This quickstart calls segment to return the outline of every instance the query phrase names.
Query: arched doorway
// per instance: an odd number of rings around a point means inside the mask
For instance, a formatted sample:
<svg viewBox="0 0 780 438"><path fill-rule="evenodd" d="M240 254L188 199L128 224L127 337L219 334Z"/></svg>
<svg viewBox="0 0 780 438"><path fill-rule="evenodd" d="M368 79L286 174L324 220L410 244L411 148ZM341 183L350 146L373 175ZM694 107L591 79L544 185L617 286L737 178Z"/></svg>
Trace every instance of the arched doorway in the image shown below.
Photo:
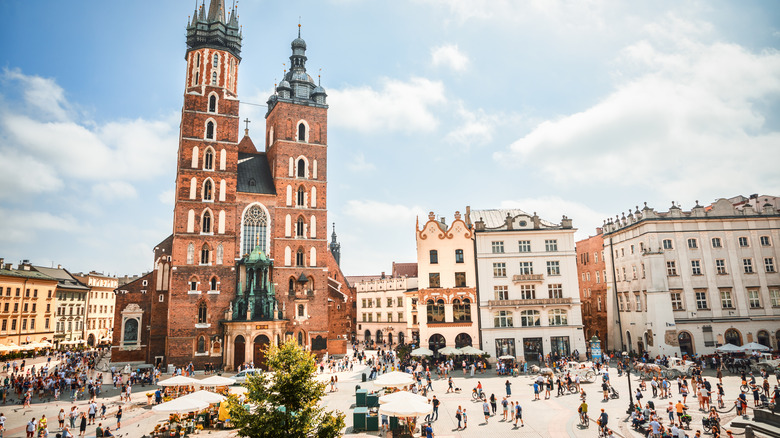
<svg viewBox="0 0 780 438"><path fill-rule="evenodd" d="M388 344L391 345L393 344L393 335L390 331L387 336L388 340Z"/></svg>
<svg viewBox="0 0 780 438"><path fill-rule="evenodd" d="M87 341L88 346L93 347L94 347L95 343L95 338L94 334L89 334Z"/></svg>
<svg viewBox="0 0 780 438"><path fill-rule="evenodd" d="M690 333L686 331L683 331L678 334L678 341L681 352L684 355L692 356L695 352L693 344L692 337Z"/></svg>
<svg viewBox="0 0 780 438"><path fill-rule="evenodd" d="M738 346L742 346L742 338L740 332L734 328L730 328L725 332L724 336L725 342Z"/></svg>
<svg viewBox="0 0 780 438"><path fill-rule="evenodd" d="M236 370L245 362L245 340L243 336L239 335L234 339L234 356L233 365Z"/></svg>
<svg viewBox="0 0 780 438"><path fill-rule="evenodd" d="M626 337L627 343L625 344L629 347L627 349L629 353L632 351L632 342L631 335L630 331L626 331Z"/></svg>
<svg viewBox="0 0 780 438"><path fill-rule="evenodd" d="M764 330L760 330L757 334L757 342L760 344L770 348L771 350L770 341L770 337L768 331Z"/></svg>
<svg viewBox="0 0 780 438"><path fill-rule="evenodd" d="M270 342L269 338L264 335L259 335L254 339L253 348L254 346L253 357L254 367L259 368L266 369L265 351L268 346Z"/></svg>
<svg viewBox="0 0 780 438"><path fill-rule="evenodd" d="M429 339L429 348L435 354L437 353L438 349L443 348L446 344L446 340L442 335L438 334L433 334Z"/></svg>
<svg viewBox="0 0 780 438"><path fill-rule="evenodd" d="M377 330L376 333L376 343L379 344L383 343L383 335L381 330Z"/></svg>
<svg viewBox="0 0 780 438"><path fill-rule="evenodd" d="M637 353L641 355L642 354L644 353L644 343L640 340L638 341L637 342Z"/></svg>
<svg viewBox="0 0 780 438"><path fill-rule="evenodd" d="M398 343L402 345L404 344L404 334L403 332L399 332L397 336L398 339Z"/></svg>
<svg viewBox="0 0 780 438"><path fill-rule="evenodd" d="M372 336L371 331L367 329L364 333L364 340L367 342L371 340Z"/></svg>
<svg viewBox="0 0 780 438"><path fill-rule="evenodd" d="M461 333L456 336L455 341L455 348L459 348L467 346L472 346L472 340L471 336L465 333Z"/></svg>

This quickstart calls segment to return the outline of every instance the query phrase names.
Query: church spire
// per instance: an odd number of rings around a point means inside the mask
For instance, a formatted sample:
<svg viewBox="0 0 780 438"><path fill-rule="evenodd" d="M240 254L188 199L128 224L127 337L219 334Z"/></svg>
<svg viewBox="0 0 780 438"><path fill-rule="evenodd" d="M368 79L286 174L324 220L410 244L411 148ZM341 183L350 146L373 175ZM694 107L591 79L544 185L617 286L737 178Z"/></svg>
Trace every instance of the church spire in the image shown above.
<svg viewBox="0 0 780 438"><path fill-rule="evenodd" d="M222 23L226 23L225 16L225 9L224 0L211 0L210 4L207 18L208 22L213 22L218 21Z"/></svg>
<svg viewBox="0 0 780 438"><path fill-rule="evenodd" d="M337 264L340 265L340 243L337 242L337 236L335 230L335 223L333 223L333 231L331 237L332 239L329 248Z"/></svg>
<svg viewBox="0 0 780 438"><path fill-rule="evenodd" d="M226 20L225 0L210 0L207 14L204 0L192 21L187 27L187 47L189 51L206 47L214 49L228 51L240 60L240 56L242 40L240 27L238 23L237 8L235 4L231 10L230 21Z"/></svg>

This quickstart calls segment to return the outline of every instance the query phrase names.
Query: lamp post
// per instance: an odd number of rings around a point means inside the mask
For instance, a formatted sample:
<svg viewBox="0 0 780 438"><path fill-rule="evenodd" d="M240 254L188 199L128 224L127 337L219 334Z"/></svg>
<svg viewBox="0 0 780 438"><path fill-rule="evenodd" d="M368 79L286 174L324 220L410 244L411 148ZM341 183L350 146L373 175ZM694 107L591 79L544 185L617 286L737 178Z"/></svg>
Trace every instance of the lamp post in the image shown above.
<svg viewBox="0 0 780 438"><path fill-rule="evenodd" d="M627 414L631 413L634 407L633 399L633 395L630 376L630 358L626 352L623 353L625 360L625 369L628 382L629 406L626 412Z"/></svg>

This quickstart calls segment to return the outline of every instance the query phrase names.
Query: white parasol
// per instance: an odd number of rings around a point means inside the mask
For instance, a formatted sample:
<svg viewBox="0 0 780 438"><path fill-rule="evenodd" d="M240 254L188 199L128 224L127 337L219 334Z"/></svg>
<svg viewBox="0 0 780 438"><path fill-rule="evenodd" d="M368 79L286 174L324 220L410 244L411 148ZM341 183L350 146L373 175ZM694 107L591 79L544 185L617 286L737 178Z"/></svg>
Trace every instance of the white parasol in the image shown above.
<svg viewBox="0 0 780 438"><path fill-rule="evenodd" d="M743 351L741 347L729 343L719 347L715 348L716 352L725 353L730 353L741 352Z"/></svg>
<svg viewBox="0 0 780 438"><path fill-rule="evenodd" d="M230 386L236 383L234 379L216 375L203 379L198 381L199 384L203 386Z"/></svg>
<svg viewBox="0 0 780 438"><path fill-rule="evenodd" d="M200 390L181 397L180 398L192 399L200 401L204 401L211 404L219 403L227 399L226 397L216 393L204 390Z"/></svg>
<svg viewBox="0 0 780 438"><path fill-rule="evenodd" d="M411 401L415 401L423 403L427 403L428 401L427 397L426 397L406 391L399 391L379 397L379 403L382 404L390 403L398 401L404 402Z"/></svg>
<svg viewBox="0 0 780 438"><path fill-rule="evenodd" d="M390 416L401 417L417 417L429 414L433 411L433 406L430 404L411 400L407 401L397 401L380 405L378 413Z"/></svg>
<svg viewBox="0 0 780 438"><path fill-rule="evenodd" d="M183 376L175 376L168 379L163 380L158 382L158 386L189 386L196 385L201 382L198 380Z"/></svg>
<svg viewBox="0 0 780 438"><path fill-rule="evenodd" d="M497 359L502 360L514 360L515 358L514 356L504 355L505 356L501 356Z"/></svg>
<svg viewBox="0 0 780 438"><path fill-rule="evenodd" d="M440 354L448 356L451 355L461 355L462 353L461 351L456 348L448 346L442 348L437 351Z"/></svg>
<svg viewBox="0 0 780 438"><path fill-rule="evenodd" d="M422 347L415 349L410 352L410 355L415 356L432 356L434 352L429 349Z"/></svg>
<svg viewBox="0 0 780 438"><path fill-rule="evenodd" d="M375 385L383 387L401 387L410 385L414 383L414 379L411 374L406 373L397 371L392 371L394 372L387 373L380 376L375 380L373 382Z"/></svg>
<svg viewBox="0 0 780 438"><path fill-rule="evenodd" d="M152 411L163 413L184 413L201 410L206 408L210 405L208 402L191 398L181 397L152 407Z"/></svg>
<svg viewBox="0 0 780 438"><path fill-rule="evenodd" d="M766 351L770 350L770 348L761 344L754 342L752 342L741 346L740 349L742 351Z"/></svg>
<svg viewBox="0 0 780 438"><path fill-rule="evenodd" d="M462 354L471 355L480 355L485 354L485 352L471 346L466 346L461 348L460 349L460 350Z"/></svg>

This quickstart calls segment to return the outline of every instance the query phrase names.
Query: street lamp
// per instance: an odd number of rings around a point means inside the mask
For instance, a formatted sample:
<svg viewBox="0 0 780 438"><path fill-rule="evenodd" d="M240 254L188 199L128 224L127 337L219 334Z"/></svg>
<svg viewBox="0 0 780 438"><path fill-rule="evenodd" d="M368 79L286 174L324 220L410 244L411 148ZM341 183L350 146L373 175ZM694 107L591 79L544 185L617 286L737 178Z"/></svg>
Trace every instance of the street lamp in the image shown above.
<svg viewBox="0 0 780 438"><path fill-rule="evenodd" d="M634 408L633 398L633 394L631 385L630 372L630 358L626 352L622 352L625 359L625 368L626 374L628 381L629 405L626 413L630 415Z"/></svg>

